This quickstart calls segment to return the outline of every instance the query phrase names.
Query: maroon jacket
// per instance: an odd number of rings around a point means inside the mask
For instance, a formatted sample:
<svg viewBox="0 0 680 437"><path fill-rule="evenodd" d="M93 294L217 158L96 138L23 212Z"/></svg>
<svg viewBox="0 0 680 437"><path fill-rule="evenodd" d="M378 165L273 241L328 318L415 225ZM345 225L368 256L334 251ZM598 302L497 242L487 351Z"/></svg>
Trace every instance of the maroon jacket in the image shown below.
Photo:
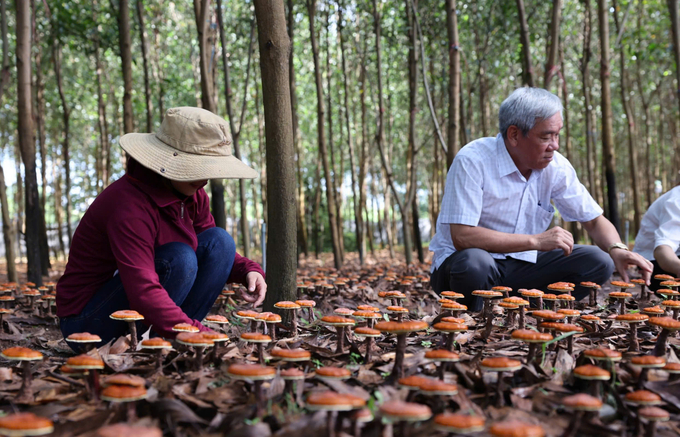
<svg viewBox="0 0 680 437"><path fill-rule="evenodd" d="M57 285L57 316L62 317L78 315L101 286L119 272L131 308L145 316L144 322L162 336L173 338L175 333L171 329L176 323L189 323L206 331L199 321L190 319L172 300L160 283L155 268L154 258L155 248L170 242L183 242L197 250L197 234L216 225L209 209L209 198L202 188L192 196L182 200L161 176L131 160L126 174L103 191L87 210L74 234L65 271ZM241 256L237 252L228 282L245 283L247 273L253 271L265 274L257 263Z"/></svg>

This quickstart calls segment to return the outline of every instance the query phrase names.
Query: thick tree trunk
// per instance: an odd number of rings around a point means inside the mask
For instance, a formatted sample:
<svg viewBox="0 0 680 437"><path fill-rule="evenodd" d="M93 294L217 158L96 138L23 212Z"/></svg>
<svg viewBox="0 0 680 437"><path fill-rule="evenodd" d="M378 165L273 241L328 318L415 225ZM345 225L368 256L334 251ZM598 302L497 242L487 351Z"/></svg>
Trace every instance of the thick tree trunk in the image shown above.
<svg viewBox="0 0 680 437"><path fill-rule="evenodd" d="M149 48L147 40L147 35L144 22L144 9L143 0L136 0L136 11L138 20L139 28L140 44L142 52L144 79L145 100L146 110L146 132L151 133L153 132L153 111L152 94L149 76Z"/></svg>
<svg viewBox="0 0 680 437"><path fill-rule="evenodd" d="M448 150L447 159L447 169L451 165L454 158L459 149L458 139L459 137L459 126L460 117L459 113L461 108L460 95L460 53L458 37L458 33L456 9L456 0L447 0L446 4L447 24L447 30L449 49L449 82L448 89L449 101L448 112L447 135Z"/></svg>
<svg viewBox="0 0 680 437"><path fill-rule="evenodd" d="M118 28L119 46L124 86L123 107L123 118L124 132L129 133L134 131L134 123L132 103L132 89L133 85L132 70L131 37L128 0L118 0Z"/></svg>
<svg viewBox="0 0 680 437"><path fill-rule="evenodd" d="M5 249L5 256L7 267L8 282L18 282L17 270L15 262L16 258L12 226L9 211L9 205L7 197L4 173L2 166L0 166L0 203L2 215L2 230Z"/></svg>
<svg viewBox="0 0 680 437"><path fill-rule="evenodd" d="M544 88L549 90L552 79L557 71L557 64L558 50L560 35L561 9L562 7L561 0L553 0L552 16L551 22L549 27L550 31L550 46L544 73Z"/></svg>
<svg viewBox="0 0 680 437"><path fill-rule="evenodd" d="M70 117L71 111L66 100L63 84L61 69L61 48L56 37L53 42L53 60L55 72L55 76L62 106L63 133L62 148L62 154L64 162L65 180L65 216L67 228L67 233L68 245L70 248L73 233L71 227L71 199L70 194L71 188L70 165Z"/></svg>
<svg viewBox="0 0 680 437"><path fill-rule="evenodd" d="M417 220L418 216L416 196L417 186L416 136L417 98L418 68L418 51L417 47L418 41L416 29L415 13L417 13L418 0L406 0L406 5L409 41L410 39L408 60L409 68L409 124L407 158L407 192L404 207L406 213L403 219L405 250L409 250L406 257L408 265L412 256L405 236L411 233L411 227L420 263L424 261L420 232Z"/></svg>
<svg viewBox="0 0 680 437"><path fill-rule="evenodd" d="M1 106L6 85L10 82L10 70L9 51L7 13L5 0L0 0L0 30L2 41L2 63L0 69L0 106Z"/></svg>
<svg viewBox="0 0 680 437"><path fill-rule="evenodd" d="M269 200L269 228L267 245L268 283L271 291L267 295L265 302L265 310L271 310L276 302L283 300L294 300L296 295L296 241L295 166L294 159L295 155L291 109L288 68L289 64L290 42L286 29L285 11L283 2L271 2L267 0L254 0L257 23L266 135L267 153L267 196Z"/></svg>
<svg viewBox="0 0 680 437"><path fill-rule="evenodd" d="M607 0L597 0L598 6L598 18L600 33L600 39L601 69L600 73L601 83L601 92L602 98L601 102L602 124L602 140L608 204L608 217L620 234L620 224L617 197L615 170L615 155L613 141L613 134L611 100L610 78L609 55L609 12Z"/></svg>
<svg viewBox="0 0 680 437"><path fill-rule="evenodd" d="M222 47L222 60L224 72L226 109L228 116L232 137L234 157L241 159L241 155L239 141L245 113L247 101L247 89L250 73L250 66L255 22L251 22L250 39L248 57L241 110L238 128L236 127L236 123L232 108L231 96L230 69L227 57L226 42L224 31L224 22L222 14L221 0L217 0L216 4L219 27L220 39ZM239 220L243 246L243 254L246 258L250 257L250 236L247 206L246 186L244 179L239 179L239 197L241 216Z"/></svg>
<svg viewBox="0 0 680 437"><path fill-rule="evenodd" d="M530 39L529 32L523 0L516 0L518 11L518 15L520 27L520 38L522 57L522 81L523 85L534 86L533 72L532 67L530 45Z"/></svg>
<svg viewBox="0 0 680 437"><path fill-rule="evenodd" d="M317 122L318 144L323 167L326 186L326 192L329 224L334 257L334 262L335 268L339 269L342 264L342 255L340 250L339 233L337 228L335 191L330 168L328 161L328 155L324 125L324 116L325 114L323 92L323 86L319 61L319 51L315 28L316 0L307 0L307 7L309 16L310 34L314 62L315 78L317 97Z"/></svg>
<svg viewBox="0 0 680 437"><path fill-rule="evenodd" d="M42 212L40 206L36 170L36 156L32 108L31 63L31 18L30 3L26 1L16 1L16 53L17 75L17 92L18 140L24 165L25 179L25 185L26 231L25 236L27 251L27 279L37 285L42 285L40 243L40 227Z"/></svg>
<svg viewBox="0 0 680 437"><path fill-rule="evenodd" d="M680 108L680 22L678 0L667 0L669 11L671 24L673 53L675 64L676 82L675 86L676 92L676 101ZM680 160L680 152L676 148L674 151L676 165ZM673 123L677 123L677 116L676 116Z"/></svg>
<svg viewBox="0 0 680 437"><path fill-rule="evenodd" d="M586 161L588 188L595 199L599 199L599 195L596 188L595 177L595 166L596 144L595 137L596 133L592 121L592 104L590 80L589 64L592 54L591 46L592 24L592 16L590 0L582 0L585 9L584 13L583 48L581 60L581 75L582 91L584 96L586 151Z"/></svg>

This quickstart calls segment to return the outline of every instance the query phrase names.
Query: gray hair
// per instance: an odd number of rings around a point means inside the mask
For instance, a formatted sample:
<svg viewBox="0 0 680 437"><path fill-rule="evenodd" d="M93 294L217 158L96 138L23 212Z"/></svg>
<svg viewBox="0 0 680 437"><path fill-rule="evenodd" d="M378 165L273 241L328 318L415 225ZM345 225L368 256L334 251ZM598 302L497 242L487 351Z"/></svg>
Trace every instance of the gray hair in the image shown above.
<svg viewBox="0 0 680 437"><path fill-rule="evenodd" d="M557 113L562 114L563 106L559 97L552 93L542 88L523 87L517 89L508 97L502 103L499 110L499 130L504 139L507 139L507 131L510 126L516 126L526 137L535 124L551 117Z"/></svg>

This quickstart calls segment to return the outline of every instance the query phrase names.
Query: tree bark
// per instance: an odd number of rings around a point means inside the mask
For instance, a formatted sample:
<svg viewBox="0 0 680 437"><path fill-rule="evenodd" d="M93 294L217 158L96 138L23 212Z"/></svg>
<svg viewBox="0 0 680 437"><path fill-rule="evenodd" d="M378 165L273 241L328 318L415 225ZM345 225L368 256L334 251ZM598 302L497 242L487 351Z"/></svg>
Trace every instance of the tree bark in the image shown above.
<svg viewBox="0 0 680 437"><path fill-rule="evenodd" d="M2 63L0 69L0 106L1 106L3 98L5 87L10 81L10 70L9 51L8 32L7 13L5 0L0 0L0 31L2 38Z"/></svg>
<svg viewBox="0 0 680 437"><path fill-rule="evenodd" d="M557 63L561 18L561 9L562 7L561 0L553 0L552 15L551 23L549 27L550 31L550 42L549 51L544 74L544 88L548 90L555 74L557 70Z"/></svg>
<svg viewBox="0 0 680 437"><path fill-rule="evenodd" d="M590 79L589 64L592 54L591 46L592 24L592 14L590 0L581 0L585 9L584 13L583 48L580 67L582 80L582 90L584 97L585 121L586 153L588 189L595 199L599 199L599 195L596 188L595 177L595 164L596 144L595 137L596 133L592 121L592 103Z"/></svg>
<svg viewBox="0 0 680 437"><path fill-rule="evenodd" d="M615 155L613 143L613 134L611 100L610 78L609 55L609 27L608 4L608 0L597 0L598 4L598 18L600 34L600 42L601 68L600 72L601 84L602 139L608 204L608 218L614 225L620 235L620 223L618 207L615 171Z"/></svg>
<svg viewBox="0 0 680 437"><path fill-rule="evenodd" d="M132 89L133 85L132 72L131 35L129 16L129 7L128 0L118 0L118 26L119 46L124 86L123 107L123 117L124 133L129 133L134 131L134 123L132 103Z"/></svg>
<svg viewBox="0 0 680 437"><path fill-rule="evenodd" d="M153 132L153 111L152 94L149 76L149 53L149 48L147 40L147 35L144 22L144 9L143 0L136 0L136 9L139 27L140 45L141 45L143 65L146 112L146 132L151 133Z"/></svg>
<svg viewBox="0 0 680 437"><path fill-rule="evenodd" d="M363 50L360 56L359 79L359 91L361 119L361 137L359 173L358 183L359 185L359 212L365 211L366 217L366 226L365 232L371 254L374 254L373 237L371 225L371 218L368 213L367 200L367 183L366 179L368 172L369 158L368 153L368 133L367 116L366 93L367 95L366 84L367 75L366 66L366 54L367 43L364 38Z"/></svg>
<svg viewBox="0 0 680 437"><path fill-rule="evenodd" d="M267 196L269 200L269 226L267 250L269 291L265 301L265 310L271 310L276 302L283 300L294 300L296 296L296 246L295 165L294 160L295 154L292 121L289 82L289 70L290 42L287 32L284 6L283 2L271 2L267 0L254 0L258 32L263 102L264 106L267 153Z"/></svg>
<svg viewBox="0 0 680 437"><path fill-rule="evenodd" d="M95 74L97 82L98 120L97 126L99 133L99 142L100 148L98 156L98 186L101 191L108 185L109 176L108 167L110 145L108 135L108 123L106 113L106 103L102 87L102 67L100 55L100 38L97 25L93 27L94 58L95 60ZM97 1L93 2L93 21L97 24Z"/></svg>
<svg viewBox="0 0 680 437"><path fill-rule="evenodd" d="M459 132L460 110L461 106L460 99L460 53L458 37L458 30L456 10L456 0L447 0L446 4L447 16L447 30L449 49L448 48L449 64L449 84L448 88L449 102L448 110L447 139L448 144L447 163L447 168L450 167L455 156L459 149L458 139L460 134Z"/></svg>
<svg viewBox="0 0 680 437"><path fill-rule="evenodd" d="M406 0L406 4L409 44L408 64L409 68L409 124L407 158L407 197L403 204L407 212L403 218L404 235L413 233L413 240L417 250L419 261L424 263L424 255L422 249L419 226L417 222L418 218L416 195L418 186L416 152L416 118L418 110L417 106L418 60L418 41L415 18L418 2L417 0ZM410 263L411 253L405 236L405 250L409 251L406 255L407 264Z"/></svg>
<svg viewBox="0 0 680 437"><path fill-rule="evenodd" d="M520 30L520 38L522 57L522 81L523 85L534 86L533 72L532 67L530 45L530 37L523 0L516 0L518 11Z"/></svg>
<svg viewBox="0 0 680 437"><path fill-rule="evenodd" d="M325 177L328 214L329 224L334 257L334 264L336 269L340 268L342 264L342 255L340 251L339 234L337 227L335 190L328 161L328 155L324 125L324 117L325 113L324 104L323 86L319 61L319 51L315 28L316 0L307 0L307 7L309 16L310 36L314 63L315 79L317 95L317 124L318 144Z"/></svg>
<svg viewBox="0 0 680 437"><path fill-rule="evenodd" d="M678 0L667 0L669 11L671 24L673 53L675 64L676 82L675 86L676 92L676 101L680 108L680 22ZM676 164L680 159L680 152L676 148L674 152ZM677 121L677 115L674 121L674 125Z"/></svg>
<svg viewBox="0 0 680 437"><path fill-rule="evenodd" d="M8 282L18 282L17 270L15 262L16 258L13 233L9 210L9 205L6 192L6 187L4 173L2 166L0 164L0 203L2 215L2 228L5 251L5 256L7 267Z"/></svg>
<svg viewBox="0 0 680 437"><path fill-rule="evenodd" d="M27 250L27 279L37 285L42 285L40 243L40 223L42 214L38 189L36 170L36 156L32 108L31 59L31 18L30 3L26 1L16 1L16 53L17 75L17 92L18 140L24 165L25 181L25 194L26 228L25 238Z"/></svg>
<svg viewBox="0 0 680 437"><path fill-rule="evenodd" d="M224 32L224 22L222 14L221 0L217 0L216 3L220 37L222 48L222 60L224 72L225 90L225 101L232 137L234 156L239 159L241 159L239 140L243 123L247 101L247 89L250 73L250 65L255 22L251 22L248 58L246 70L246 78L244 83L243 100L241 107L238 129L236 123L232 108L231 96L230 69L227 57L226 40ZM241 214L240 221L240 231L242 235L243 250L243 254L246 258L250 258L250 236L247 206L246 186L244 179L239 179L239 198Z"/></svg>
<svg viewBox="0 0 680 437"><path fill-rule="evenodd" d="M55 38L53 42L53 61L55 72L55 76L59 93L62 109L63 132L62 147L63 162L65 174L64 179L65 187L64 191L65 197L65 216L67 228L67 232L68 246L70 247L73 233L71 226L71 199L70 195L71 187L70 164L70 118L71 110L68 105L63 87L63 82L61 70L61 49L58 39Z"/></svg>

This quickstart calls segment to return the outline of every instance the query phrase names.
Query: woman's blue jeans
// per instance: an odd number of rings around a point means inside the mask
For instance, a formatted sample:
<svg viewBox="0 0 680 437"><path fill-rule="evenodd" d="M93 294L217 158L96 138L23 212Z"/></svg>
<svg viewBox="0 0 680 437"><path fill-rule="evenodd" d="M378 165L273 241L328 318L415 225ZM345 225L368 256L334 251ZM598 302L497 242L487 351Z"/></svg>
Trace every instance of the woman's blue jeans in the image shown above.
<svg viewBox="0 0 680 437"><path fill-rule="evenodd" d="M203 320L220 294L231 272L235 256L235 244L233 239L223 228L215 227L198 234L198 246L196 252L186 243L168 243L155 249L155 267L160 282L170 297L184 312L190 319ZM72 333L87 332L101 336L103 345L116 337L127 335L129 331L126 323L110 319L110 314L118 310L130 309L127 297L119 275L117 274L97 291L79 315L65 317L60 320L61 330L65 338ZM139 336L148 329L141 322L137 322L137 332ZM81 352L77 344L67 342L74 351Z"/></svg>

